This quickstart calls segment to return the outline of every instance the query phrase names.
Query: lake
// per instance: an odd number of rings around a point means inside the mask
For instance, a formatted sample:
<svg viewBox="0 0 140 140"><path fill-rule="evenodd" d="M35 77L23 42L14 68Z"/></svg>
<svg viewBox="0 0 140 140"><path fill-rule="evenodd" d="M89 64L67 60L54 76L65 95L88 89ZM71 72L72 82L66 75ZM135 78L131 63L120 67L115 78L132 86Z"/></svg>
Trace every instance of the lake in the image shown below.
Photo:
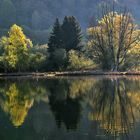
<svg viewBox="0 0 140 140"><path fill-rule="evenodd" d="M130 140L140 140L140 77L136 76L123 77L109 76L108 77L102 76L87 76L83 77L72 77L44 78L8 78L0 79L0 140Z"/></svg>

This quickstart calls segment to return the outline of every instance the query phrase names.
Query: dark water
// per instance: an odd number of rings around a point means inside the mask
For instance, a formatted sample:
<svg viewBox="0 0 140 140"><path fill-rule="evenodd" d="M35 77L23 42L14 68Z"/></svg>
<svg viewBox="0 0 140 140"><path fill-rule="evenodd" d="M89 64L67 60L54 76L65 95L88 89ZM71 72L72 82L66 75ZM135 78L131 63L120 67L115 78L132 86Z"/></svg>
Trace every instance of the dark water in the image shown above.
<svg viewBox="0 0 140 140"><path fill-rule="evenodd" d="M124 78L110 77L106 78L100 77L72 77L68 78L42 79L25 79L20 78L16 79L1 79L0 82L0 140L130 140L140 140L140 77L130 77Z"/></svg>

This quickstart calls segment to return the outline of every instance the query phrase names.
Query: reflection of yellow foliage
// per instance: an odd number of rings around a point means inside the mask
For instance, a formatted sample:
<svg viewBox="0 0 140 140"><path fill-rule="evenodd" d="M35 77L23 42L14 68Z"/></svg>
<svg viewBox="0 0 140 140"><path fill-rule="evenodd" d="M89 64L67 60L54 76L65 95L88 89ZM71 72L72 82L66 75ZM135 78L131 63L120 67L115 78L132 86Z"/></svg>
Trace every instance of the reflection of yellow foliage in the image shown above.
<svg viewBox="0 0 140 140"><path fill-rule="evenodd" d="M131 101L131 103L133 107L133 111L135 115L135 120L136 118L138 122L140 114L140 91L136 91L138 92L130 92L129 91L128 96Z"/></svg>
<svg viewBox="0 0 140 140"><path fill-rule="evenodd" d="M93 112L90 112L89 115L89 119L92 120L99 121L100 127L101 128L107 130L105 131L113 135L126 133L131 132L134 126L135 121L137 121L139 120L140 112L140 92L133 92L135 93L126 92L124 82L119 82L119 85L115 85L115 90L110 94L106 93L101 94L99 92L95 93L93 99L89 99L89 103L92 108L93 108ZM105 94L106 94L108 95L106 96Z"/></svg>
<svg viewBox="0 0 140 140"><path fill-rule="evenodd" d="M21 99L20 100L20 95L19 91L16 86L15 84L11 84L7 92L6 93L7 97L8 95L8 99L5 103L4 107L5 113L6 111L9 115L10 113L10 117L13 124L18 127L18 126L22 125L23 121L24 123L25 118L27 115L29 109L33 104L33 100L27 99L25 97Z"/></svg>
<svg viewBox="0 0 140 140"><path fill-rule="evenodd" d="M11 108L10 112L12 123L15 124L13 125L17 127L22 125L24 121L26 116L27 116L28 111L30 107L33 103L33 100L31 100L31 102L30 100L28 104L27 102L29 101L25 101L25 105L20 105L16 104L18 105L14 104L16 105L12 108Z"/></svg>
<svg viewBox="0 0 140 140"><path fill-rule="evenodd" d="M126 111L124 114L123 114L119 104L121 103L116 103L118 104L115 104L113 112L112 113L110 109L109 111L109 105L108 107L106 106L104 111L101 113L97 112L93 113L89 113L89 118L90 120L94 120L99 121L100 125L100 128L104 129L111 134L113 134L113 135L126 133L131 131L131 127L132 128L134 124L134 120L132 111L129 105L125 107ZM126 113L126 117L127 117L129 118L125 118L125 113ZM124 118L122 118L123 116Z"/></svg>
<svg viewBox="0 0 140 140"><path fill-rule="evenodd" d="M13 125L17 127L22 125L24 121L28 114L29 109L33 106L34 101L37 102L38 102L42 101L47 103L49 102L46 85L42 85L42 81L41 83L39 83L34 80L35 81L22 80L22 82L16 81L15 82L8 80L8 82L6 81L0 80L2 81L0 84L0 106L5 113L8 114L11 121Z"/></svg>
<svg viewBox="0 0 140 140"><path fill-rule="evenodd" d="M71 84L69 88L70 90L70 97L73 98L79 97L79 96L87 93L93 86L95 82L95 80L91 79L87 79L83 80L74 80Z"/></svg>

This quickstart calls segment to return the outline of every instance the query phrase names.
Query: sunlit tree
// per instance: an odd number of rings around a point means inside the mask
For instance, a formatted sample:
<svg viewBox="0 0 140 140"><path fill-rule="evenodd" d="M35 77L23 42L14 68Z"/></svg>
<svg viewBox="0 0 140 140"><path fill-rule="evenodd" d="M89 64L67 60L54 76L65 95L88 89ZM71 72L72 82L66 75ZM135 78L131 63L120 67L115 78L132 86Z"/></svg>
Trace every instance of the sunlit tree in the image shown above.
<svg viewBox="0 0 140 140"><path fill-rule="evenodd" d="M32 46L32 42L28 39L27 38L24 34L21 27L20 27L15 24L10 29L9 34L8 32L8 37L2 37L1 41L1 45L3 49L2 59L3 59L4 66L6 70L15 69L17 69L19 71L26 69L28 63L29 51L29 50Z"/></svg>
<svg viewBox="0 0 140 140"><path fill-rule="evenodd" d="M102 6L101 7L101 19L98 19L97 25L88 29L89 36L89 40L88 44L91 49L92 49L93 53L93 59L99 64L101 64L102 68L114 71L118 71L125 64L127 60L129 51L133 50L138 43L139 41L139 37L140 31L139 33L138 27L135 23L135 22L131 14L126 10L125 10L121 13L119 13L115 12L114 7L106 6L108 5L104 5Z"/></svg>
<svg viewBox="0 0 140 140"><path fill-rule="evenodd" d="M91 69L95 68L95 65L92 60L86 57L86 55L85 57L83 53L78 53L78 52L74 50L70 50L68 54L68 69L73 70L80 70Z"/></svg>

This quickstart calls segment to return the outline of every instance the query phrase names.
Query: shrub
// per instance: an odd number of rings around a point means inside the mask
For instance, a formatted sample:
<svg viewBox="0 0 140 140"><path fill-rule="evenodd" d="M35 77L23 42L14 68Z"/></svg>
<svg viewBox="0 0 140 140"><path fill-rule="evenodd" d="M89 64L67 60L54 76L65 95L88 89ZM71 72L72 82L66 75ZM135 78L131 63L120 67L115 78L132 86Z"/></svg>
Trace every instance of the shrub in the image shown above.
<svg viewBox="0 0 140 140"><path fill-rule="evenodd" d="M87 58L81 53L80 54L76 51L75 50L71 50L70 52L69 50L68 57L68 63L69 61L68 69L71 70L80 70L91 69L95 68L95 65L91 59Z"/></svg>

